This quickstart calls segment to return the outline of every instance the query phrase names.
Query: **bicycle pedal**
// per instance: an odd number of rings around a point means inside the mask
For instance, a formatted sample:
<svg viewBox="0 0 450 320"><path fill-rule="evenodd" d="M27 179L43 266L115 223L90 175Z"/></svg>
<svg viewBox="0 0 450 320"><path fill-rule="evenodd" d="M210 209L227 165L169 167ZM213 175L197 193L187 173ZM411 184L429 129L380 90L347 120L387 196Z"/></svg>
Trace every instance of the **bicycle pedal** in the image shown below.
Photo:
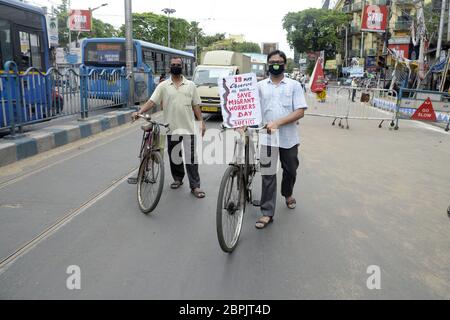
<svg viewBox="0 0 450 320"><path fill-rule="evenodd" d="M127 184L136 185L137 185L138 179L135 177L130 177L131 178L128 178L127 182L129 183Z"/></svg>

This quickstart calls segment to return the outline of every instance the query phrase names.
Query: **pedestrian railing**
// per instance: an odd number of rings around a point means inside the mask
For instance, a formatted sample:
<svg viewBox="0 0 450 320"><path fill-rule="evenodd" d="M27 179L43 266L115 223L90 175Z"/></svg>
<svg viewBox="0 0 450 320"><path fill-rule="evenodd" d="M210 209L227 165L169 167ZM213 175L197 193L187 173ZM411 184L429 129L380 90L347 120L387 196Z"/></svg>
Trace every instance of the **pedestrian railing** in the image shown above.
<svg viewBox="0 0 450 320"><path fill-rule="evenodd" d="M59 117L79 114L82 119L86 119L91 111L103 108L124 105L128 100L128 80L126 76L125 68L115 69L100 69L87 71L83 65L78 69L67 69L62 73L53 67L44 73L33 67L23 72L19 72L17 65L10 60L5 65L3 70L0 74L0 130L9 130L13 137L18 129L21 133L24 126L50 120Z"/></svg>

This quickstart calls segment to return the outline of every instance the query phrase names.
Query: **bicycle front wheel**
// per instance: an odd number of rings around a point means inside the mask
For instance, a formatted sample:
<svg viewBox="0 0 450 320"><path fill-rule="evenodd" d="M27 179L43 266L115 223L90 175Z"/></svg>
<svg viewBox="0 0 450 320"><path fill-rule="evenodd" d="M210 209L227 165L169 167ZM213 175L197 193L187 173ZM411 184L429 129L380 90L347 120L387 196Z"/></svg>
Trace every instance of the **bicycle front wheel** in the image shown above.
<svg viewBox="0 0 450 320"><path fill-rule="evenodd" d="M242 227L243 217L245 210L245 198L244 185L240 171L240 168L231 165L226 171L223 177L220 187L218 198L216 216L216 226L219 243L222 250L227 253L233 252L238 242Z"/></svg>
<svg viewBox="0 0 450 320"><path fill-rule="evenodd" d="M164 164L160 152L153 152L142 160L138 175L137 188L138 201L141 211L146 214L152 213L157 206L161 197L164 183Z"/></svg>

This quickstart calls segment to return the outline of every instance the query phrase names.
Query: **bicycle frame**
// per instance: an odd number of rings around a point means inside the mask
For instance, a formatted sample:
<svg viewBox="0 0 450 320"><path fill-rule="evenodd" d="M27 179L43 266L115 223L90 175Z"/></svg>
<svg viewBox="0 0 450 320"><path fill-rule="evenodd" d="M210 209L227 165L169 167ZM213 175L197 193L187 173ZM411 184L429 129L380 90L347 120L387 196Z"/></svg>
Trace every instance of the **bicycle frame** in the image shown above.
<svg viewBox="0 0 450 320"><path fill-rule="evenodd" d="M259 145L259 132L265 129L265 126L260 128L246 128L244 138L235 142L234 156L234 160L230 165L237 167L239 170L239 176L242 177L246 199L247 203L252 201L251 192L251 187L252 179L257 171L257 164L259 160L259 154L260 150ZM250 164L250 139L256 133L258 138L254 146L254 164ZM244 159L242 159L242 150L244 153Z"/></svg>
<svg viewBox="0 0 450 320"><path fill-rule="evenodd" d="M145 155L149 154L155 151L160 151L160 131L161 133L160 125L168 129L170 125L155 122L151 121L149 117L145 116L139 116L148 121L151 127L144 129L139 156L140 159L143 159Z"/></svg>

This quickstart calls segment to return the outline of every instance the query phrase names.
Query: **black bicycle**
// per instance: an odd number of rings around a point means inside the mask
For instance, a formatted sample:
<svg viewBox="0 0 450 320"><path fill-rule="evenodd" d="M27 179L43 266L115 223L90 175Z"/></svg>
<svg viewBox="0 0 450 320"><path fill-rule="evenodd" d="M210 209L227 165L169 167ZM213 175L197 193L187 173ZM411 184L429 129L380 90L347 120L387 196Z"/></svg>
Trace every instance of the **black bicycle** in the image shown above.
<svg viewBox="0 0 450 320"><path fill-rule="evenodd" d="M216 225L218 238L221 249L227 253L232 253L236 247L241 233L244 213L246 208L247 203L253 204L253 199L252 190L254 178L259 169L259 141L257 140L259 136L259 132L265 129L265 126L260 128L246 128L242 139L236 141L234 151L234 159L225 172L221 182L217 203L216 220ZM254 136L256 136L256 141L250 141ZM250 148L252 143L253 146L252 153ZM253 159L252 163L249 162Z"/></svg>
<svg viewBox="0 0 450 320"><path fill-rule="evenodd" d="M139 117L145 119L148 123L140 128L144 131L141 145L140 154L141 163L140 164L137 180L137 194L139 206L143 213L148 214L152 212L157 206L161 197L164 183L164 171L163 150L160 149L160 139L161 127L168 129L169 125L153 121L149 115L139 115Z"/></svg>

